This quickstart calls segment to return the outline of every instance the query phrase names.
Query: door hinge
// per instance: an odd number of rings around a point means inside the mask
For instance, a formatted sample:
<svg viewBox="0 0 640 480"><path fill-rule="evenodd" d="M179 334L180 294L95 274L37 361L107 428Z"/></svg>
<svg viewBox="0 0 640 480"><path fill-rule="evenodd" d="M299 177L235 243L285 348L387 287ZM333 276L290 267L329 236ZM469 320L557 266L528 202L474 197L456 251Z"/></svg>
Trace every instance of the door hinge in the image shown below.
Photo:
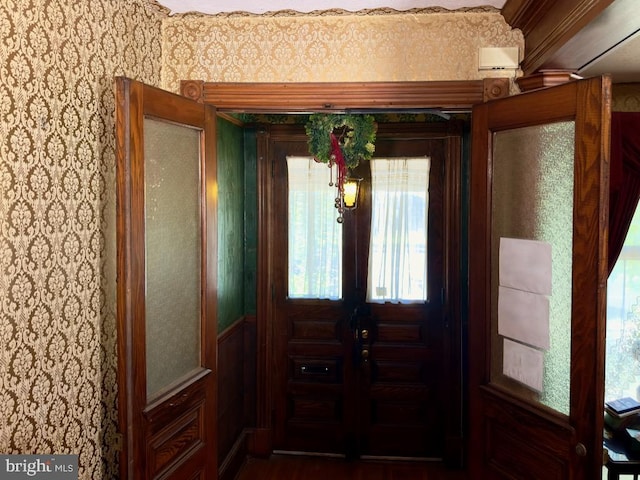
<svg viewBox="0 0 640 480"><path fill-rule="evenodd" d="M122 451L123 449L123 435L120 433L116 433L113 438L113 446L116 452L117 451Z"/></svg>
<svg viewBox="0 0 640 480"><path fill-rule="evenodd" d="M441 295L440 302L441 300L441 305L444 305L445 303L445 287L441 288Z"/></svg>

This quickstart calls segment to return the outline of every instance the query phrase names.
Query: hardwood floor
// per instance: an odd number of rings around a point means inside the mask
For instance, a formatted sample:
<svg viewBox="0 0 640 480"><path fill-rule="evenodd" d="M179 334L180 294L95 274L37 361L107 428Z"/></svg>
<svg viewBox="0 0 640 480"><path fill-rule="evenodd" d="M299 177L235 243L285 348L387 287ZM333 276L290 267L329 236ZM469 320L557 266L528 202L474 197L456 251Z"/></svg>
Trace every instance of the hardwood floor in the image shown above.
<svg viewBox="0 0 640 480"><path fill-rule="evenodd" d="M372 460L348 461L338 458L293 456L289 455L273 455L270 459L256 458L248 458L235 480L468 480L465 472L446 469L442 464L435 462L406 462L396 461L392 462Z"/></svg>

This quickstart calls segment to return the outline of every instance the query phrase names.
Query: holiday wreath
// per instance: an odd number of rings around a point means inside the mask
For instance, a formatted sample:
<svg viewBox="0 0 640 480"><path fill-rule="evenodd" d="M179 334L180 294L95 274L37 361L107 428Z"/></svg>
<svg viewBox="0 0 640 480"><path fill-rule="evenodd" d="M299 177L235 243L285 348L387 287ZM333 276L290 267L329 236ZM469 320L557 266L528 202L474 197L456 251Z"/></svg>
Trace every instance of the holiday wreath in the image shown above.
<svg viewBox="0 0 640 480"><path fill-rule="evenodd" d="M311 114L306 125L306 133L308 137L309 151L317 161L331 165L335 163L339 164L343 163L346 168L355 168L361 160L371 159L375 150L376 126L373 116L367 115Z"/></svg>
<svg viewBox="0 0 640 480"><path fill-rule="evenodd" d="M338 222L342 224L345 209L344 198L344 187L349 168L355 168L361 160L371 159L375 150L376 124L373 117L368 115L311 114L306 125L306 131L308 138L309 151L316 161L327 164L331 170L331 177L329 185L337 188L337 193L335 205L339 213ZM336 166L336 184L333 183L333 166Z"/></svg>

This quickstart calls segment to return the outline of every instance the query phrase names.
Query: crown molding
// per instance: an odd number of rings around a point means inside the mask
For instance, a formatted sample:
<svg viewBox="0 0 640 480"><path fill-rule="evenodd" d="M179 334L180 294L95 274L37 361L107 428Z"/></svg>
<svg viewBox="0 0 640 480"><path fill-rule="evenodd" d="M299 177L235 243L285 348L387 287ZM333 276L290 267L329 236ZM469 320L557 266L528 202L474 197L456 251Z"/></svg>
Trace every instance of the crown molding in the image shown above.
<svg viewBox="0 0 640 480"><path fill-rule="evenodd" d="M296 113L305 112L343 112L353 110L405 110L427 108L434 108L450 110L468 110L475 104L509 95L510 82L508 78L488 78L483 80L463 81L402 82L382 82L362 83L340 82L304 83L213 83L200 80L182 80L181 85L181 94L197 101L214 105L219 111Z"/></svg>
<svg viewBox="0 0 640 480"><path fill-rule="evenodd" d="M542 68L551 68L549 64L557 52L611 4L614 0L507 0L501 12L509 25L522 31L525 39L525 57L521 66L525 76L530 75ZM568 66L554 65L553 68L564 68Z"/></svg>

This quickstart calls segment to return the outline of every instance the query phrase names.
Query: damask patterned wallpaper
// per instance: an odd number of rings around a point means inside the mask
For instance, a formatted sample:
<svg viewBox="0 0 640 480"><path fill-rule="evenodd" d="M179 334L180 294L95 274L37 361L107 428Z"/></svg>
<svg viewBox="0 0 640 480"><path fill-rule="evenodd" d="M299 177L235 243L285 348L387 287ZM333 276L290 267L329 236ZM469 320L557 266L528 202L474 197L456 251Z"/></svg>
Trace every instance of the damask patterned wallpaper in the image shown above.
<svg viewBox="0 0 640 480"><path fill-rule="evenodd" d="M160 85L162 13L142 0L1 0L0 5L0 453L60 453L79 454L80 479L117 479L117 458L113 438L116 431L115 284L115 206L114 75L126 75L151 84Z"/></svg>
<svg viewBox="0 0 640 480"><path fill-rule="evenodd" d="M428 10L415 13L385 13L361 15L339 13L310 16L228 16L178 15L167 18L163 24L163 87L178 92L180 79L196 79L215 82L289 82L473 80L491 76L510 76L502 71L477 71L479 47L516 46L523 52L524 44L521 32L510 28L496 9L488 8L466 11Z"/></svg>
<svg viewBox="0 0 640 480"><path fill-rule="evenodd" d="M612 111L625 112L640 112L640 83L631 83L629 84L614 84L613 86Z"/></svg>

